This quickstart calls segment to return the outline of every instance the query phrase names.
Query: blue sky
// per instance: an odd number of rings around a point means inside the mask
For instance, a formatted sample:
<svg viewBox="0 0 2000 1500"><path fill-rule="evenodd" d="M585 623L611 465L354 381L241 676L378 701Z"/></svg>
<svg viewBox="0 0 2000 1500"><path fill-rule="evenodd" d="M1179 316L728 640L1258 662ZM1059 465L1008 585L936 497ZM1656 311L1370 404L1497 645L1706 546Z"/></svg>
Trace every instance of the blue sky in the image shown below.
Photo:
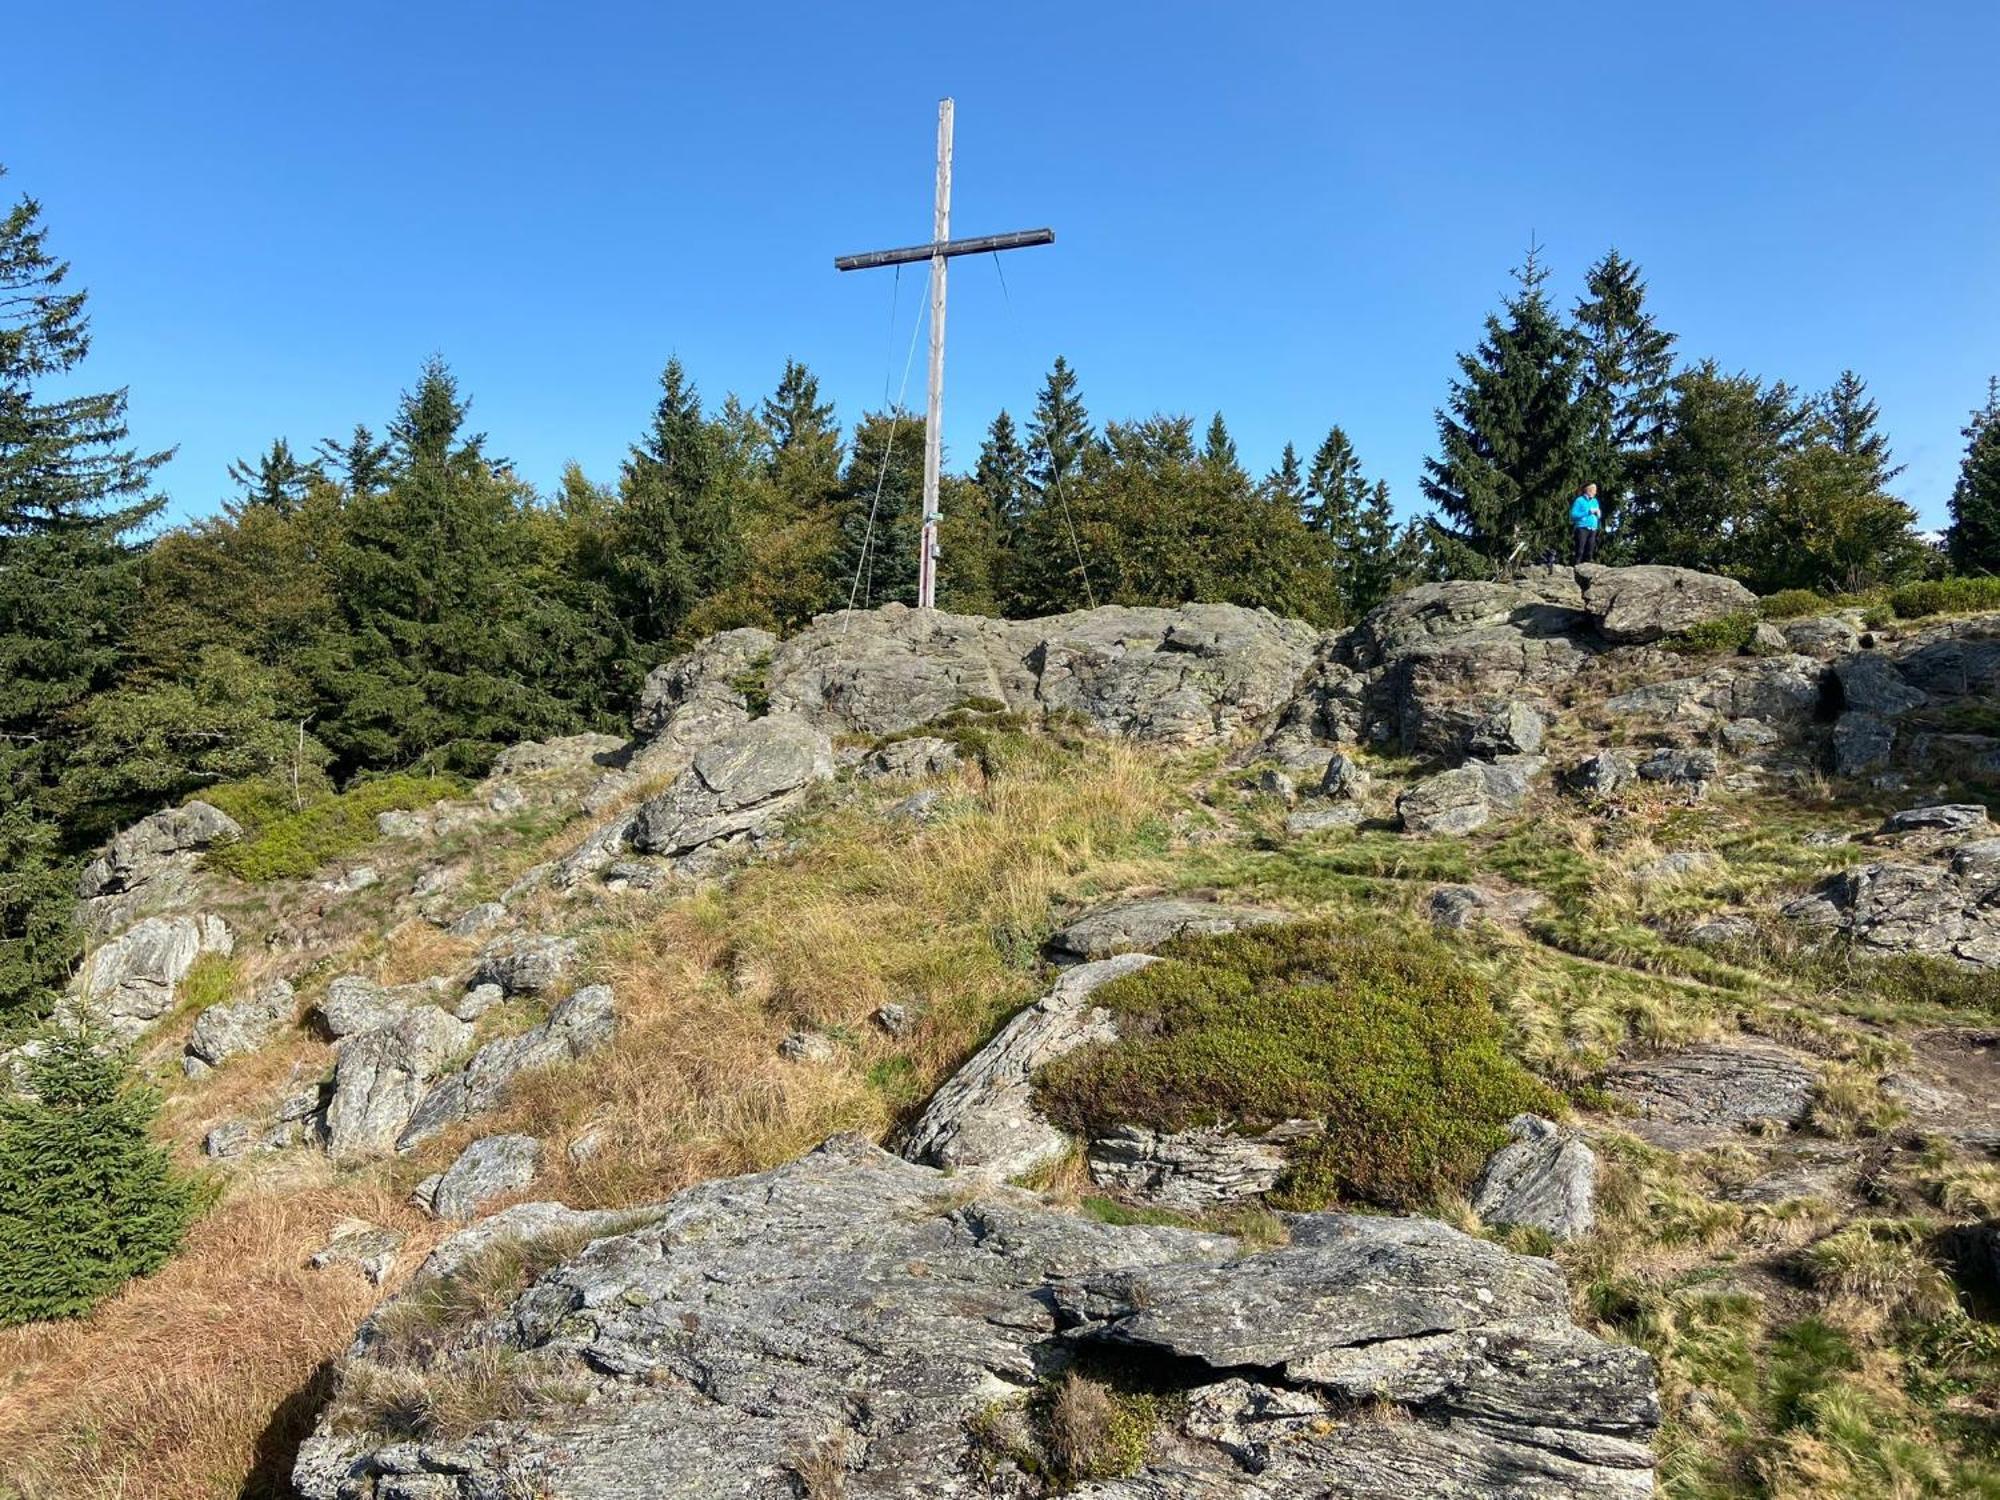
<svg viewBox="0 0 2000 1500"><path fill-rule="evenodd" d="M808 360L849 419L900 380L922 273L905 271L892 335L893 272L835 274L832 255L928 238L935 100L957 98L955 233L1052 224L1058 244L1006 256L1004 293L991 259L954 264L945 439L962 467L997 407L1023 412L1054 355L1067 354L1097 417L1222 410L1255 468L1340 421L1407 511L1457 351L1470 345L1534 233L1566 303L1605 246L1638 260L1684 353L1817 388L1851 365L1870 382L1906 473L1897 486L1930 523L1942 518L1967 414L2000 364L2000 5L1980 3L1350 6L1325 4L648 5L632 0L467 4L70 1L14 8L0 26L10 60L0 111L4 193L34 193L94 305L93 384L129 384L136 438L180 451L163 477L178 516L206 513L228 492L225 464L283 434L297 446L386 416L426 355L446 355L498 450L546 487L569 457L606 479L646 419L662 362L677 352L709 398L767 391L788 355Z"/></svg>

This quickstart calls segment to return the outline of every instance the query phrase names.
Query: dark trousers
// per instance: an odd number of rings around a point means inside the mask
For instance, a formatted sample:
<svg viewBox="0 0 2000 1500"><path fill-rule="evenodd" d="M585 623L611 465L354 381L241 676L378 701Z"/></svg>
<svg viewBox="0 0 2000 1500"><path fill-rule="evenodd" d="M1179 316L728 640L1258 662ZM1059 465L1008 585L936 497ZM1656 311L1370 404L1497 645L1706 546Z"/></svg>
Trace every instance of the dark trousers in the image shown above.
<svg viewBox="0 0 2000 1500"><path fill-rule="evenodd" d="M1574 527L1574 541L1575 563L1582 564L1594 561L1597 547L1598 533L1596 528Z"/></svg>

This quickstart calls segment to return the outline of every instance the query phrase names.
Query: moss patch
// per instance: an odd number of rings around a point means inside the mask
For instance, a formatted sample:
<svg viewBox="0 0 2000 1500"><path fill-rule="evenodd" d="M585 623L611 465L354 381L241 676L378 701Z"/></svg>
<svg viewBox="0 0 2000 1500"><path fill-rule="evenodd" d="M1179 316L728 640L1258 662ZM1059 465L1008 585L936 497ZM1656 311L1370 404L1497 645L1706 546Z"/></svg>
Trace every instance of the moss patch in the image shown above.
<svg viewBox="0 0 2000 1500"><path fill-rule="evenodd" d="M1503 1028L1482 975L1456 951L1427 934L1309 923L1177 941L1166 960L1098 991L1097 1000L1118 1015L1122 1040L1071 1055L1042 1072L1036 1086L1043 1110L1079 1135L1118 1121L1175 1131L1225 1122L1255 1131L1294 1118L1323 1119L1325 1134L1296 1148L1277 1198L1284 1206L1308 1208L1347 1198L1401 1209L1420 1206L1467 1185L1515 1113L1555 1111L1559 1098L1502 1050Z"/></svg>
<svg viewBox="0 0 2000 1500"><path fill-rule="evenodd" d="M309 801L302 809L274 812L262 795L237 797L229 788L217 788L207 799L227 813L247 813L246 836L214 850L206 857L209 865L250 883L308 876L330 862L372 843L377 837L376 816L384 811L413 809L463 790L464 783L455 778L400 774L361 782L340 793Z"/></svg>

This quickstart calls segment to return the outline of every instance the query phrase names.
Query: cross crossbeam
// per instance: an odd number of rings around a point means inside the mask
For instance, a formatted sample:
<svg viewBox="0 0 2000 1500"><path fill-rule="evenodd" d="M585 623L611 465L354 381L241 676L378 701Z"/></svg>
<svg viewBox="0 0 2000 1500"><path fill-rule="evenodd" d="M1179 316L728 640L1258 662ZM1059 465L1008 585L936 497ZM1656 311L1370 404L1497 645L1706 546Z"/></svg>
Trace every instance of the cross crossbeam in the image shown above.
<svg viewBox="0 0 2000 1500"><path fill-rule="evenodd" d="M949 231L954 100L946 98L939 103L933 238L929 243L835 258L837 271L861 270L928 260L930 264L930 337L922 527L919 562L918 606L934 608L939 547L938 538L947 263L953 257L1045 245L1054 242L1053 230L1044 228L952 240Z"/></svg>

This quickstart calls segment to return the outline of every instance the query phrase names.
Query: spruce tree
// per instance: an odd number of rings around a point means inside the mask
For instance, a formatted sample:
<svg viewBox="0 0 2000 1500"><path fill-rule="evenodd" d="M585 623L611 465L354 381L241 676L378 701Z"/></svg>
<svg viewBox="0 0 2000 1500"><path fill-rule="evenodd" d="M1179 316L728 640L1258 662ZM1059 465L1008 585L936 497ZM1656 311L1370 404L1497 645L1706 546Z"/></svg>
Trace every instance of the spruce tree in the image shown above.
<svg viewBox="0 0 2000 1500"><path fill-rule="evenodd" d="M0 1095L0 1325L81 1316L131 1278L157 1269L174 1254L198 1206L197 1184L173 1169L167 1151L149 1135L158 1099L132 1081L122 1056L98 1051L86 1036L60 1030L48 1036L26 1063L26 1090Z"/></svg>
<svg viewBox="0 0 2000 1500"><path fill-rule="evenodd" d="M1265 476L1261 487L1265 498L1275 505L1286 507L1303 518L1305 514L1306 492L1304 476L1295 446L1289 440L1283 448L1278 464Z"/></svg>
<svg viewBox="0 0 2000 1500"><path fill-rule="evenodd" d="M2000 376L1989 379L1986 404L1973 412L1963 434L1968 442L1950 501L1951 522L1946 534L1947 552L1953 567L1964 574L2000 574Z"/></svg>
<svg viewBox="0 0 2000 1500"><path fill-rule="evenodd" d="M1622 507L1639 482L1644 465L1657 444L1671 404L1675 337L1661 330L1645 305L1646 287L1637 266L1612 249L1590 270L1574 319L1580 351L1578 400L1587 428L1585 467L1589 478L1599 485L1607 531L1616 528Z"/></svg>
<svg viewBox="0 0 2000 1500"><path fill-rule="evenodd" d="M1336 547L1345 547L1352 539L1356 514L1366 487L1359 460L1345 431L1337 425L1332 427L1315 452L1306 477L1305 491L1309 504L1307 515L1310 525L1335 543Z"/></svg>
<svg viewBox="0 0 2000 1500"><path fill-rule="evenodd" d="M1003 408L990 424L980 450L973 478L990 505L1004 542L1011 538L1023 517L1029 485L1029 460L1027 452L1019 442L1011 415Z"/></svg>
<svg viewBox="0 0 2000 1500"><path fill-rule="evenodd" d="M1078 379L1063 357L1059 355L1046 379L1027 429L1030 456L1029 486L1038 499L1045 499L1079 473L1086 453L1095 441L1095 435L1078 392Z"/></svg>
<svg viewBox="0 0 2000 1500"><path fill-rule="evenodd" d="M319 465L339 475L349 493L366 495L373 492L386 483L389 477L390 443L378 441L366 425L357 424L346 441L329 438L318 443Z"/></svg>
<svg viewBox="0 0 2000 1500"><path fill-rule="evenodd" d="M279 437L257 460L236 460L228 466L227 474L241 492L240 505L261 506L287 514L301 503L311 483L324 475L317 461L300 462L285 439Z"/></svg>
<svg viewBox="0 0 2000 1500"><path fill-rule="evenodd" d="M1343 619L1356 621L1391 595L1402 580L1397 534L1387 482L1377 481L1371 488L1356 517L1352 560L1344 578Z"/></svg>
<svg viewBox="0 0 2000 1500"><path fill-rule="evenodd" d="M1248 476L1242 467L1235 442L1229 432L1222 414L1218 411L1214 414L1206 432L1202 452L1202 463L1218 481L1231 486L1248 483Z"/></svg>
<svg viewBox="0 0 2000 1500"><path fill-rule="evenodd" d="M77 392L74 380L91 347L85 291L67 288L69 266L50 253L38 203L25 197L0 218L0 1027L9 1011L38 1010L65 978L76 948L67 928L69 861L104 832L94 815L58 806L57 793L70 745L65 721L89 695L111 684L123 665L125 628L135 599L139 556L135 533L164 503L147 493L154 472L170 453L142 453L129 445L126 392Z"/></svg>
<svg viewBox="0 0 2000 1500"><path fill-rule="evenodd" d="M1586 415L1577 400L1579 357L1576 336L1555 317L1545 289L1548 274L1532 246L1500 315L1489 315L1480 347L1459 357L1460 377L1452 382L1448 409L1437 412L1441 454L1426 459L1422 492L1489 568L1560 552L1568 540L1567 504L1590 475Z"/></svg>
<svg viewBox="0 0 2000 1500"><path fill-rule="evenodd" d="M872 608L892 601L915 605L922 516L925 420L910 413L871 412L865 415L853 434L851 452L841 490L841 546L836 569L837 607Z"/></svg>

